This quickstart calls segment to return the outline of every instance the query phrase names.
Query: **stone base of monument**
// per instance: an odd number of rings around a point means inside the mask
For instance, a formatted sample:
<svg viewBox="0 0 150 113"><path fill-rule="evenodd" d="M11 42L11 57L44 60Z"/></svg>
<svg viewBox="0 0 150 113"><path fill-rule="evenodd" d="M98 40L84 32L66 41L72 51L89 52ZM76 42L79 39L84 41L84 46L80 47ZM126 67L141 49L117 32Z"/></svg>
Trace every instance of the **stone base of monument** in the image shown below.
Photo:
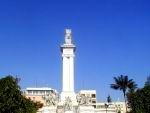
<svg viewBox="0 0 150 113"><path fill-rule="evenodd" d="M64 106L56 106L58 107L51 106L47 107L49 106L46 106L39 110L38 111L37 113L94 113L94 107L89 105L80 105L78 106L74 106L72 110L69 110L65 111L63 107Z"/></svg>
<svg viewBox="0 0 150 113"><path fill-rule="evenodd" d="M78 107L78 113L94 113L94 107L90 105L82 105Z"/></svg>
<svg viewBox="0 0 150 113"><path fill-rule="evenodd" d="M61 103L64 103L65 102L67 97L69 97L71 101L73 106L77 106L78 104L76 99L76 95L75 92L62 92L61 95Z"/></svg>
<svg viewBox="0 0 150 113"><path fill-rule="evenodd" d="M37 113L56 113L57 109L57 107L53 106L46 106L41 109L39 109Z"/></svg>
<svg viewBox="0 0 150 113"><path fill-rule="evenodd" d="M66 111L63 113L75 113L72 111Z"/></svg>
<svg viewBox="0 0 150 113"><path fill-rule="evenodd" d="M72 109L68 110L67 110L62 102L60 102L57 107L57 113L77 113L78 106L75 106L75 105L70 108Z"/></svg>

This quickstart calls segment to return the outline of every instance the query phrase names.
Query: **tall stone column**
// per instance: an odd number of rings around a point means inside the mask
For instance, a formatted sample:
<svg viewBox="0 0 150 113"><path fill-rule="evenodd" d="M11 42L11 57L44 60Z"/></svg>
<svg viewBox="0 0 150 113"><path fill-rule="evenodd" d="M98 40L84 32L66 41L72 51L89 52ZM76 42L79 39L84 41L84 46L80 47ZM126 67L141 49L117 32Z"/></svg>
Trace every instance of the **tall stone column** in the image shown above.
<svg viewBox="0 0 150 113"><path fill-rule="evenodd" d="M74 90L74 64L75 48L76 48L74 44L72 42L72 33L70 29L66 29L65 32L65 41L63 45L61 45L62 59L62 87L61 100L63 103L68 96L70 98L72 102L76 102L76 96Z"/></svg>

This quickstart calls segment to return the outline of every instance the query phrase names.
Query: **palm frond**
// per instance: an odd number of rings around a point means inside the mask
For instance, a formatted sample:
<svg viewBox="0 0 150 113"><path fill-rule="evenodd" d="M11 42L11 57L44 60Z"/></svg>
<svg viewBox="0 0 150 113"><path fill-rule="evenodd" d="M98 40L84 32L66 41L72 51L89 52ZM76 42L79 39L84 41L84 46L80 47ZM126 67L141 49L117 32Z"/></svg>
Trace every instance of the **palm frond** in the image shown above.
<svg viewBox="0 0 150 113"><path fill-rule="evenodd" d="M116 90L120 88L120 86L116 84L111 84L110 88L111 86L111 88Z"/></svg>

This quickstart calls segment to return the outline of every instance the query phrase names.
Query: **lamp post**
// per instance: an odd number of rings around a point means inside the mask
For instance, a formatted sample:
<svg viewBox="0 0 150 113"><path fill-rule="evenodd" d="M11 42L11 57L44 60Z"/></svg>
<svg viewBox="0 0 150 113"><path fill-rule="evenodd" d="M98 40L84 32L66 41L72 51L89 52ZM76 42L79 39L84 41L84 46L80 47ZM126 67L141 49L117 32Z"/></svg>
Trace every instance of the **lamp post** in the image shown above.
<svg viewBox="0 0 150 113"><path fill-rule="evenodd" d="M104 106L105 104L106 113L107 113L107 110L109 106L109 104L105 103Z"/></svg>

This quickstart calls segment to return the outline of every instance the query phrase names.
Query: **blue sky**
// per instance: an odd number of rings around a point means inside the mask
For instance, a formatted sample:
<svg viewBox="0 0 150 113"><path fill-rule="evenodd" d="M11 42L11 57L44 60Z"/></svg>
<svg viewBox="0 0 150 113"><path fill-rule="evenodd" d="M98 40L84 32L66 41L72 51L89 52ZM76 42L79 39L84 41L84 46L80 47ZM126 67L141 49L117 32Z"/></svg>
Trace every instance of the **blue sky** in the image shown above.
<svg viewBox="0 0 150 113"><path fill-rule="evenodd" d="M122 96L119 91L113 91L109 86L113 81L113 77L122 74L127 75L135 80L139 87L142 87L147 77L150 73L150 4L149 0L1 0L0 3L0 77L3 77L9 74L18 75L21 79L20 85L23 88L35 86L46 86L54 88L61 92L61 67L62 69L61 60L60 46L64 41L64 28L71 28L73 32L73 40L77 48L75 62L75 85L76 91L83 89L97 89L98 99L102 101L106 100L107 95L110 94L113 100L122 99Z"/></svg>

